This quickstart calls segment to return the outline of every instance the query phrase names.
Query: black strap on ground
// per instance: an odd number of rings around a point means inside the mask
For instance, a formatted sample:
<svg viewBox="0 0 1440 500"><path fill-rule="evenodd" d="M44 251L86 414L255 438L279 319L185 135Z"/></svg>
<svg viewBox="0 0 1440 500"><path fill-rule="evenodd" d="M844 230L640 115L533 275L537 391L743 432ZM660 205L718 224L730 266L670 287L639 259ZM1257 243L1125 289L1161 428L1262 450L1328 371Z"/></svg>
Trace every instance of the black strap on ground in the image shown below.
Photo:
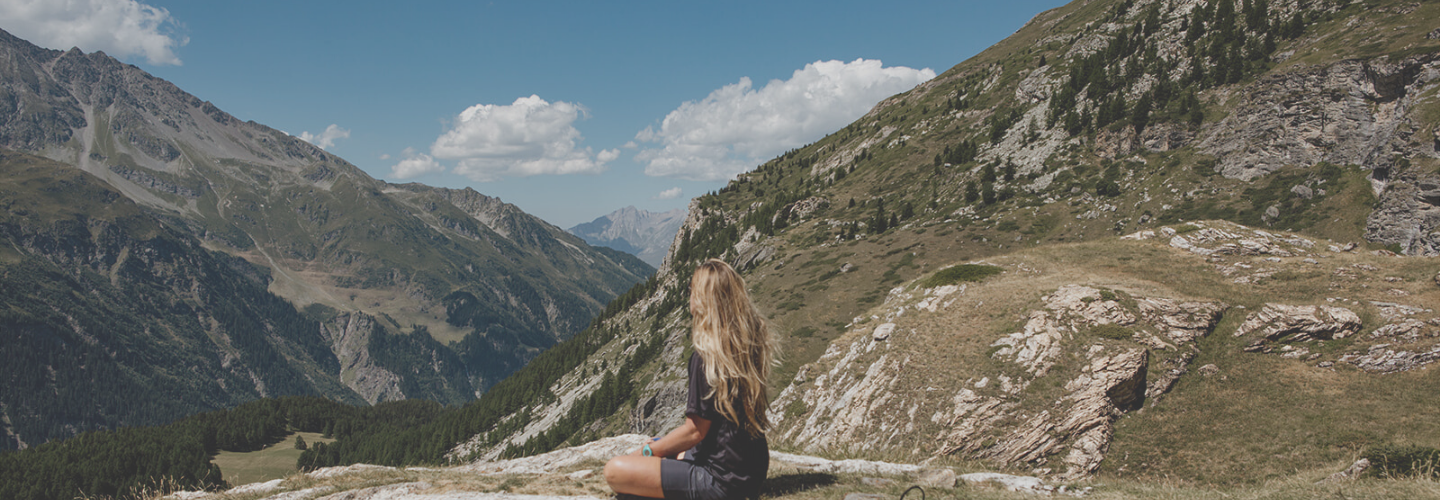
<svg viewBox="0 0 1440 500"><path fill-rule="evenodd" d="M920 485L911 486L911 487L904 491L900 497L900 500L904 500L908 494L912 491L917 490L920 492L920 499L925 500L925 494L924 490Z"/></svg>

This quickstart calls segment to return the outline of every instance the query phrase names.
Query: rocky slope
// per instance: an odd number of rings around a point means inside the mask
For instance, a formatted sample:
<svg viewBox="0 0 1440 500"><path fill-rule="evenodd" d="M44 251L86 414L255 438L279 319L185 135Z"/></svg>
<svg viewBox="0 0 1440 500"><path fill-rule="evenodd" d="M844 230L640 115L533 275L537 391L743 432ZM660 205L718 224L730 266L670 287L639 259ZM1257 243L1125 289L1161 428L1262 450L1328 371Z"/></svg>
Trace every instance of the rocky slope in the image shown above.
<svg viewBox="0 0 1440 500"><path fill-rule="evenodd" d="M640 210L631 205L588 222L573 227L567 230L592 245L609 247L636 255L652 266L659 267L685 218L686 210L678 209L659 213Z"/></svg>
<svg viewBox="0 0 1440 500"><path fill-rule="evenodd" d="M684 287L695 261L716 255L743 269L755 298L784 336L786 357L775 382L780 445L829 453L985 461L1062 478L1136 474L1210 482L1253 481L1344 460L1367 443L1413 440L1399 426L1368 426L1366 414L1433 415L1435 409L1413 404L1431 393L1433 355L1437 210L1432 194L1440 173L1435 140L1439 40L1426 20L1440 19L1440 5L1405 2L1210 2L1160 0L1076 2L1044 13L999 44L909 92L888 99L852 125L742 175L719 192L695 199L650 291L600 325L616 334L522 414L564 415L598 389L593 374L637 363L634 402L571 433L573 441L618 432L657 433L678 421L683 392L679 362L687 351ZM559 417L507 426L456 448L454 456L494 457L554 430ZM943 268L968 262L999 266L1005 273L978 283L922 286ZM1246 422L1228 427L1204 413ZM636 348L661 341L657 353Z"/></svg>
<svg viewBox="0 0 1440 500"><path fill-rule="evenodd" d="M61 166L5 152L6 168L47 169L64 182L48 184L12 175L0 189L12 203L10 240L18 257L0 263L6 273L22 273L35 287L98 287L61 280L93 271L111 276L111 285L123 290L151 279L100 268L133 260L150 236L97 225L95 214L65 210L61 204L26 206L43 189L66 191L74 182L92 186L109 204L123 204L200 256L166 263L156 276L201 274L211 279L257 283L264 295L288 300L286 315L305 318L304 332L272 328L278 312L232 311L267 331L264 342L323 347L322 352L275 351L272 368L234 365L223 331L210 320L215 299L177 285L154 288L156 306L132 306L137 297L114 297L116 310L131 308L154 356L126 359L110 341L89 342L131 372L168 372L166 381L206 395L169 406L164 401L128 414L116 401L66 407L66 416L33 405L33 396L0 398L0 407L19 433L7 446L25 446L99 426L154 423L260 396L315 392L354 402L419 396L453 404L468 401L549 346L580 331L603 306L654 270L631 255L596 248L497 199L476 192L384 183L319 148L258 123L244 122L166 82L100 53L45 50L0 31L0 147L49 158ZM7 339L3 376L36 380L12 390L37 394L55 387L67 362L9 361L34 347L35 336ZM161 356L174 342L217 359L227 373L257 373L233 380L197 367L189 375L168 365L189 366ZM84 299L16 303L18 317L80 316L88 306ZM88 338L90 327L58 321L47 334ZM200 312L180 324L160 327L183 304ZM88 238L73 227L89 227L94 239L124 233L122 241L71 242ZM207 258L227 262L209 273L187 267ZM22 421L57 422L42 433ZM10 331L24 328L18 318L0 327ZM218 338L203 342L188 337L203 333ZM116 378L140 383L153 375ZM125 405L166 399L138 397ZM33 268L44 261L47 275Z"/></svg>

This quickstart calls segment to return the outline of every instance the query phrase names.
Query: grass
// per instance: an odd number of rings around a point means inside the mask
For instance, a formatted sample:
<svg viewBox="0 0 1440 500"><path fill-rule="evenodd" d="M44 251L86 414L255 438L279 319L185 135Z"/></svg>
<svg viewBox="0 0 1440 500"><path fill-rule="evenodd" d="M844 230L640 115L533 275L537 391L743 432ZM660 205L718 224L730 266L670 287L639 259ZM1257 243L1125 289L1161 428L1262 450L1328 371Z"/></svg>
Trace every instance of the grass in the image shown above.
<svg viewBox="0 0 1440 500"><path fill-rule="evenodd" d="M295 448L295 437L302 437L308 445L333 442L333 439L325 438L320 433L294 433L277 443L258 451L240 453L223 451L216 455L212 461L219 467L226 482L234 486L283 478L296 472L296 461L303 451Z"/></svg>
<svg viewBox="0 0 1440 500"><path fill-rule="evenodd" d="M920 283L921 287L932 288L964 282L977 282L1003 272L1003 268L989 265L973 264L962 264L942 269Z"/></svg>

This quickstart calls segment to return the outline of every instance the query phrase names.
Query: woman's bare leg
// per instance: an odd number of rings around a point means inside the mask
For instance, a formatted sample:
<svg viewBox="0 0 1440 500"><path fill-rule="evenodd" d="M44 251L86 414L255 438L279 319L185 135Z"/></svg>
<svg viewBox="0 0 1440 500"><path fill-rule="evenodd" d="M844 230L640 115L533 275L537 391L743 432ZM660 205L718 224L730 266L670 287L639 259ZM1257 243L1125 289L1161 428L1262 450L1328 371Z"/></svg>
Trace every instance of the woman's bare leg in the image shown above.
<svg viewBox="0 0 1440 500"><path fill-rule="evenodd" d="M605 478L610 487L617 493L629 494L653 498L663 498L663 491L661 487L661 458L630 455L624 455L613 458L605 465L604 472Z"/></svg>

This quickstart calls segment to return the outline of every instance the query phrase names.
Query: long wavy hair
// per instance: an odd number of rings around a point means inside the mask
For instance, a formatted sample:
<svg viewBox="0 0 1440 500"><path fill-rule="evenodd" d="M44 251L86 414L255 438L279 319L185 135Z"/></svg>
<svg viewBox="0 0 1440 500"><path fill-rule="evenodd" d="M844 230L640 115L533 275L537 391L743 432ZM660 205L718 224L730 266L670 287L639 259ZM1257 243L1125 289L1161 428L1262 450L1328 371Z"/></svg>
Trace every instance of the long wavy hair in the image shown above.
<svg viewBox="0 0 1440 500"><path fill-rule="evenodd" d="M693 321L692 343L704 362L705 376L713 391L704 397L711 398L718 412L754 436L762 435L769 428L768 413L768 378L779 354L778 342L772 334L766 321L749 298L743 278L730 266L719 259L709 259L696 268L691 281L690 309Z"/></svg>

